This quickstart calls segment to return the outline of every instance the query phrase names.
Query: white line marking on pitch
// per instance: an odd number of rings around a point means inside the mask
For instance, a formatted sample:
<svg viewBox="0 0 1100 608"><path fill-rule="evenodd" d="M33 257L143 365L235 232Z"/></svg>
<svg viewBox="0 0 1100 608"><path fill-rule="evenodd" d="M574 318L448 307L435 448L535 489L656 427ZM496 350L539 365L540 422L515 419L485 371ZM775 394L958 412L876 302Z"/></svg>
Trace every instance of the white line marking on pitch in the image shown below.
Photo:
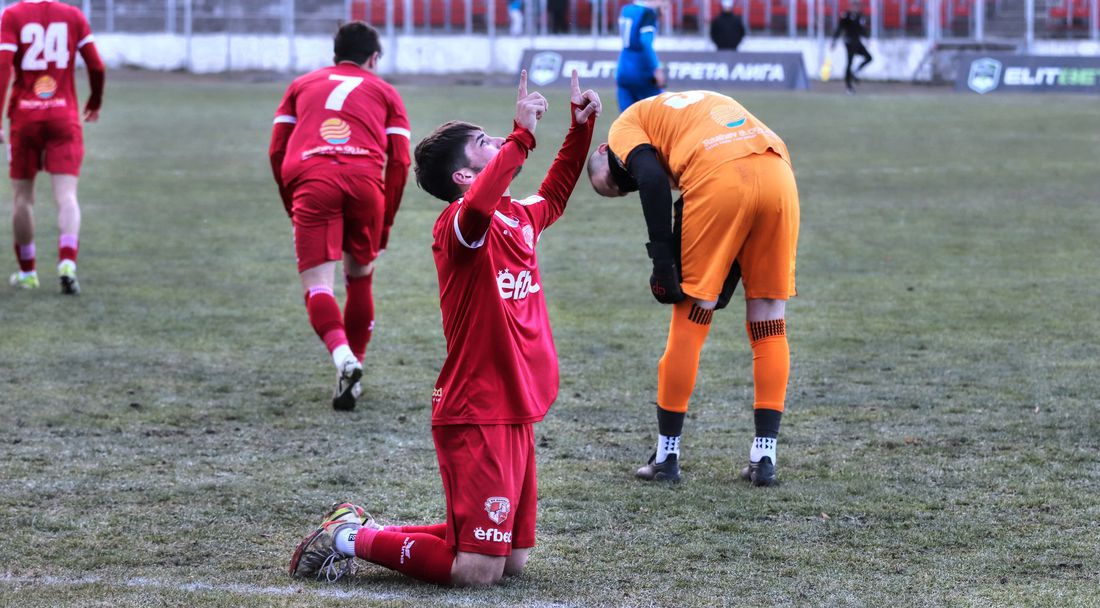
<svg viewBox="0 0 1100 608"><path fill-rule="evenodd" d="M256 597L286 597L304 595L343 599L400 600L414 600L410 595L354 589L321 588L312 586L268 587L236 583L218 584L198 582L181 583L140 577L121 580L115 580L96 576L74 577L41 576L23 577L6 573L0 576L0 583L32 587L76 587L101 584L146 589L159 589L186 592L223 592ZM456 598L433 598L432 602L442 602L448 605L481 605L485 598L471 597ZM520 605L535 608L559 608L571 605L551 602L530 601Z"/></svg>

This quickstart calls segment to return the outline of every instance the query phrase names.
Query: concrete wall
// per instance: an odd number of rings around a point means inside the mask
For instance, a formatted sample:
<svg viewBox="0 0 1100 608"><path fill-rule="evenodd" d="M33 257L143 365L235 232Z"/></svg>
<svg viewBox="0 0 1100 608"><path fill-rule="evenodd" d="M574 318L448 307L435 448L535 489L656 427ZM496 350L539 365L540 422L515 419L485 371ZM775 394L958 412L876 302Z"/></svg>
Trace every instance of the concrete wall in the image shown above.
<svg viewBox="0 0 1100 608"><path fill-rule="evenodd" d="M96 41L100 52L109 67L129 66L155 70L187 70L197 73L214 73L247 70L264 70L300 73L330 64L332 56L331 38L324 36L300 36L294 40L293 57L287 37L271 35L232 35L210 34L196 35L189 41L183 36L163 34L96 34ZM595 38L588 36L523 37L498 37L491 41L487 37L441 36L398 36L384 39L383 73L410 75L455 74L506 74L515 72L526 48L586 49L616 50L620 45L618 37ZM868 80L910 80L929 48L927 41L910 39L884 39L868 42L868 48L875 58L862 75ZM749 38L739 49L746 52L801 52L812 79L818 77L823 51L832 57L834 78L843 75L845 55L842 44L830 52L827 46L812 38ZM1100 55L1100 44L1090 41L1037 41L1034 52L1043 55ZM714 48L703 38L662 38L656 44L658 54L663 50L700 51Z"/></svg>

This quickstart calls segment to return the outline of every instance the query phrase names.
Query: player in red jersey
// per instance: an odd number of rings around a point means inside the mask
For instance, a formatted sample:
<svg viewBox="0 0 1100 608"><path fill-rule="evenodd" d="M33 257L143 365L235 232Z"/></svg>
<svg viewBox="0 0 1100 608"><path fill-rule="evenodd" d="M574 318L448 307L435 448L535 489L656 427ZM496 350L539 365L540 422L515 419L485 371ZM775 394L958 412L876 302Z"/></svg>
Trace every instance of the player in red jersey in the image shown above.
<svg viewBox="0 0 1100 608"><path fill-rule="evenodd" d="M372 280L375 259L385 249L408 175L410 129L402 99L394 88L373 73L382 52L376 30L362 22L351 22L340 27L334 38L334 65L298 77L289 87L276 112L269 154L273 172L286 210L294 225L294 245L310 324L327 347L338 370L333 408L352 411L359 396L363 357L374 327ZM335 263L343 258L347 299L343 317L333 292Z"/></svg>
<svg viewBox="0 0 1100 608"><path fill-rule="evenodd" d="M347 503L334 506L317 529L300 542L291 560L290 574L298 577L339 578L349 570L355 556L425 581L458 586L489 585L523 569L535 540L537 487L532 423L542 420L558 392L558 367L535 250L542 232L560 217L581 173L601 103L595 91L580 92L576 71L572 74L571 128L536 196L513 200L508 187L535 145L534 128L548 106L541 94L527 92L525 72L521 75L513 131L505 138L487 136L479 126L457 121L443 124L416 147L417 181L427 192L449 203L435 223L433 248L439 279L441 308L448 353L433 394L433 433L447 505L447 522L428 526L378 526L360 507Z"/></svg>
<svg viewBox="0 0 1100 608"><path fill-rule="evenodd" d="M91 92L82 112L85 122L94 122L98 119L105 81L105 68L97 52L89 25L83 13L75 7L50 0L24 0L5 9L0 17L0 110L3 106L9 81L15 72L8 112L10 123L10 173L13 191L13 220L14 246L19 268L9 281L16 287L33 288L38 286L34 237L34 179L38 171L43 169L51 174L51 183L58 210L58 269L62 294L79 295L76 270L81 214L77 198L77 183L84 152L82 130L75 88L76 55L78 51L87 66ZM9 141L0 127L0 144Z"/></svg>

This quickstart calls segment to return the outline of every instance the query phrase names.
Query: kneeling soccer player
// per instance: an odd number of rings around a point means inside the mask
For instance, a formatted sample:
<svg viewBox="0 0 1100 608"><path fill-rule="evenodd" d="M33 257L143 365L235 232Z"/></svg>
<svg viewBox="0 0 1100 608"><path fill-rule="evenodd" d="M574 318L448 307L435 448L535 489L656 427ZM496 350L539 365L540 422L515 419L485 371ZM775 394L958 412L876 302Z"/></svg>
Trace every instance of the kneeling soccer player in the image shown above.
<svg viewBox="0 0 1100 608"><path fill-rule="evenodd" d="M536 196L513 200L508 188L535 144L534 131L548 104L541 94L527 92L525 71L520 79L514 129L507 138L489 137L479 126L457 121L441 125L415 149L417 182L429 193L449 203L435 224L433 250L437 268L447 355L433 394L433 434L447 505L446 522L428 526L378 526L361 508L346 502L335 506L297 547L290 563L290 575L335 580L350 571L354 556L425 581L454 586L490 585L523 569L535 540L537 493L533 425L544 417L558 392L558 366L535 250L542 232L560 217L582 171L601 103L595 91L580 92L576 71L572 75L571 128Z"/></svg>

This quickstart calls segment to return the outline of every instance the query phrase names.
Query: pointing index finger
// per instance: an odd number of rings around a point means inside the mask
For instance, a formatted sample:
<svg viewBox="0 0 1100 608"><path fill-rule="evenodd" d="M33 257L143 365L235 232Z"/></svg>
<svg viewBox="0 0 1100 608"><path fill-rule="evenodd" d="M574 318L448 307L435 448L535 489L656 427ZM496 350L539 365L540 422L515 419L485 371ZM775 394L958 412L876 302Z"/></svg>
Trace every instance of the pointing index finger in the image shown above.
<svg viewBox="0 0 1100 608"><path fill-rule="evenodd" d="M518 87L517 100L525 98L528 94L527 87L527 70L521 70L520 78Z"/></svg>
<svg viewBox="0 0 1100 608"><path fill-rule="evenodd" d="M573 97L577 97L580 93L579 84L579 77L577 69L573 69L571 76L571 92Z"/></svg>

